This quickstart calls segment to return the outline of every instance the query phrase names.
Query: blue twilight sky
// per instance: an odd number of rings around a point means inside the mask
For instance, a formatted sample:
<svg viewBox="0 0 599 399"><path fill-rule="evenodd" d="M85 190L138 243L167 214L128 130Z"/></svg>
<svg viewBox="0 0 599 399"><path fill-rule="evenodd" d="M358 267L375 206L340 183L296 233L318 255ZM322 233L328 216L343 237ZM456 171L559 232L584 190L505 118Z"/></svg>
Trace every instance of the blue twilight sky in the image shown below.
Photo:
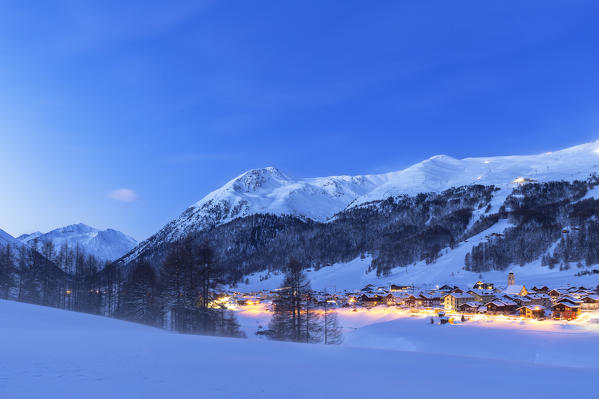
<svg viewBox="0 0 599 399"><path fill-rule="evenodd" d="M197 200L247 169L273 165L294 176L374 173L400 169L441 152L456 157L535 153L554 150L599 138L599 5L598 1L324 1L199 1L105 1L68 0L36 2L4 0L0 4L0 227L14 235L81 222L102 228L113 227L142 240Z"/></svg>

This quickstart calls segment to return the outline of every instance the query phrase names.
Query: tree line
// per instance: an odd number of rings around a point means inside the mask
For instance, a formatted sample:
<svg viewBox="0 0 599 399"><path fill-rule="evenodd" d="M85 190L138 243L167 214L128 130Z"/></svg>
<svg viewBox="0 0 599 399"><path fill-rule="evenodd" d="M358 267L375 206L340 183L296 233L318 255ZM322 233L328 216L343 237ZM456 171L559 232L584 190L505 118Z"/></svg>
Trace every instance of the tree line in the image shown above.
<svg viewBox="0 0 599 399"><path fill-rule="evenodd" d="M65 244L57 249L51 241L35 242L30 246L13 247L9 245L0 248L0 298L123 319L186 333L231 336L238 337L243 336L234 314L216 301L222 280L214 263L211 249L207 246L193 246L190 240L185 240L172 247L164 263L157 268L141 258L127 269L116 263L104 263L86 253L77 245L71 248Z"/></svg>
<svg viewBox="0 0 599 399"><path fill-rule="evenodd" d="M490 237L485 241L473 247L464 259L465 269L476 272L483 272L491 270L503 270L512 265L523 265L541 259L541 265L550 268L568 269L574 265L581 268L599 263L599 200L593 197L585 198L586 194L599 184L599 180L593 176L588 181L531 183L518 187L509 195L497 214L488 216L491 225L500 220L506 220L510 226L501 234Z"/></svg>

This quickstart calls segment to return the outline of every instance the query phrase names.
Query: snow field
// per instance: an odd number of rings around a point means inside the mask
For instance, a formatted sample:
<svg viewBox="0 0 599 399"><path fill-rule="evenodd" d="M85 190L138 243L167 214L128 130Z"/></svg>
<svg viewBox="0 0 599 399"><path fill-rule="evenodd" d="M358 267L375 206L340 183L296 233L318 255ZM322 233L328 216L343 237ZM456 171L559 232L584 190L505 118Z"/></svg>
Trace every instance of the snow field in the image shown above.
<svg viewBox="0 0 599 399"><path fill-rule="evenodd" d="M449 329L426 324L426 319L398 320L362 327L347 335L345 345L337 347L273 342L254 339L232 339L181 335L111 319L12 302L0 301L0 313L3 323L0 329L0 398L163 398L186 397L221 398L355 398L397 395L423 398L456 397L485 394L486 398L504 398L507 390L532 397L556 397L573 393L591 395L595 391L597 363L587 359L596 356L594 336L561 334L538 336L536 332L501 336L500 330L484 335L484 329L453 326ZM494 358L486 352L490 347L496 353L503 351L509 360ZM463 353L433 353L447 346L460 349ZM589 362L568 368L557 364L574 365L576 358ZM570 351L570 357L561 356Z"/></svg>

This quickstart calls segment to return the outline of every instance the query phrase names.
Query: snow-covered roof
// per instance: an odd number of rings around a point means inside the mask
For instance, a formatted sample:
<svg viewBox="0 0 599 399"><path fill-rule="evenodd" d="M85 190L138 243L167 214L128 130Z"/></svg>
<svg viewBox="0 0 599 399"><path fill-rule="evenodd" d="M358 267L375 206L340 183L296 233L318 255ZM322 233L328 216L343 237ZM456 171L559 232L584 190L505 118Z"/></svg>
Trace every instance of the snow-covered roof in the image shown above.
<svg viewBox="0 0 599 399"><path fill-rule="evenodd" d="M582 303L582 301L578 299L574 298L570 296L564 296L557 299L558 304L559 303L564 302L570 302L574 304L578 304Z"/></svg>
<svg viewBox="0 0 599 399"><path fill-rule="evenodd" d="M522 285L508 285L508 286L504 291L505 294L512 295L517 295L521 293L523 288L526 288Z"/></svg>
<svg viewBox="0 0 599 399"><path fill-rule="evenodd" d="M528 294L527 297L531 299L548 299L552 298L548 295L543 293L534 293L532 294Z"/></svg>
<svg viewBox="0 0 599 399"><path fill-rule="evenodd" d="M481 296L487 296L494 295L496 291L492 290L476 289L472 289L467 292L472 292L477 294Z"/></svg>
<svg viewBox="0 0 599 399"><path fill-rule="evenodd" d="M509 306L513 306L517 305L517 303L509 299L502 299L501 302L502 302L506 305Z"/></svg>
<svg viewBox="0 0 599 399"><path fill-rule="evenodd" d="M559 301L559 302L553 305L553 307L557 306L561 304L565 305L569 307L576 308L580 307L582 305L579 303L573 302L569 300L562 300L564 301Z"/></svg>
<svg viewBox="0 0 599 399"><path fill-rule="evenodd" d="M452 296L457 299L458 298L462 299L469 298L473 298L472 295L471 295L467 293L451 293L445 296Z"/></svg>

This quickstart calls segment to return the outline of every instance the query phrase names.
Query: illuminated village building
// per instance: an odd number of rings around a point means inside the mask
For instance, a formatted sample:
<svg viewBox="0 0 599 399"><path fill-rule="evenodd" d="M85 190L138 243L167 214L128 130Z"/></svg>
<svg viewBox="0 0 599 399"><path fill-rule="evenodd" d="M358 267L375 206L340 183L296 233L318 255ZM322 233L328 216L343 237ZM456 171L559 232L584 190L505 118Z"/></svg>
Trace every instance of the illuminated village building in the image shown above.
<svg viewBox="0 0 599 399"><path fill-rule="evenodd" d="M564 300L552 306L552 314L554 319L567 320L572 320L577 318L580 314L581 308L581 304L573 302L569 300Z"/></svg>
<svg viewBox="0 0 599 399"><path fill-rule="evenodd" d="M489 290L493 291L494 289L494 284L492 283L487 283L480 281L478 281L478 282L474 284L473 289L476 290Z"/></svg>
<svg viewBox="0 0 599 399"><path fill-rule="evenodd" d="M444 308L447 310L458 310L460 306L468 302L474 301L474 297L469 294L461 292L454 292L449 294L444 297Z"/></svg>
<svg viewBox="0 0 599 399"><path fill-rule="evenodd" d="M526 305L517 309L523 317L527 319L541 319L545 317L547 310L544 306L538 305Z"/></svg>
<svg viewBox="0 0 599 399"><path fill-rule="evenodd" d="M595 310L599 309L599 295L586 295L581 298L582 302L581 306L582 310Z"/></svg>
<svg viewBox="0 0 599 399"><path fill-rule="evenodd" d="M388 289L370 284L360 290L341 293L311 292L310 302L316 307L356 307L372 308L378 306L395 307L412 311L445 311L470 315L481 314L491 317L497 315L530 319L552 318L559 320L572 320L577 318L584 312L599 310L599 296L596 291L581 287L552 288L541 286L528 291L524 285L517 285L514 274L510 273L508 277L508 284L505 289L496 289L493 284L477 281L472 288L465 291L457 286L445 285L435 289L416 291L412 285L393 285ZM227 302L239 306L257 306L263 309L269 309L280 290L271 290L251 293L230 292L227 297Z"/></svg>

